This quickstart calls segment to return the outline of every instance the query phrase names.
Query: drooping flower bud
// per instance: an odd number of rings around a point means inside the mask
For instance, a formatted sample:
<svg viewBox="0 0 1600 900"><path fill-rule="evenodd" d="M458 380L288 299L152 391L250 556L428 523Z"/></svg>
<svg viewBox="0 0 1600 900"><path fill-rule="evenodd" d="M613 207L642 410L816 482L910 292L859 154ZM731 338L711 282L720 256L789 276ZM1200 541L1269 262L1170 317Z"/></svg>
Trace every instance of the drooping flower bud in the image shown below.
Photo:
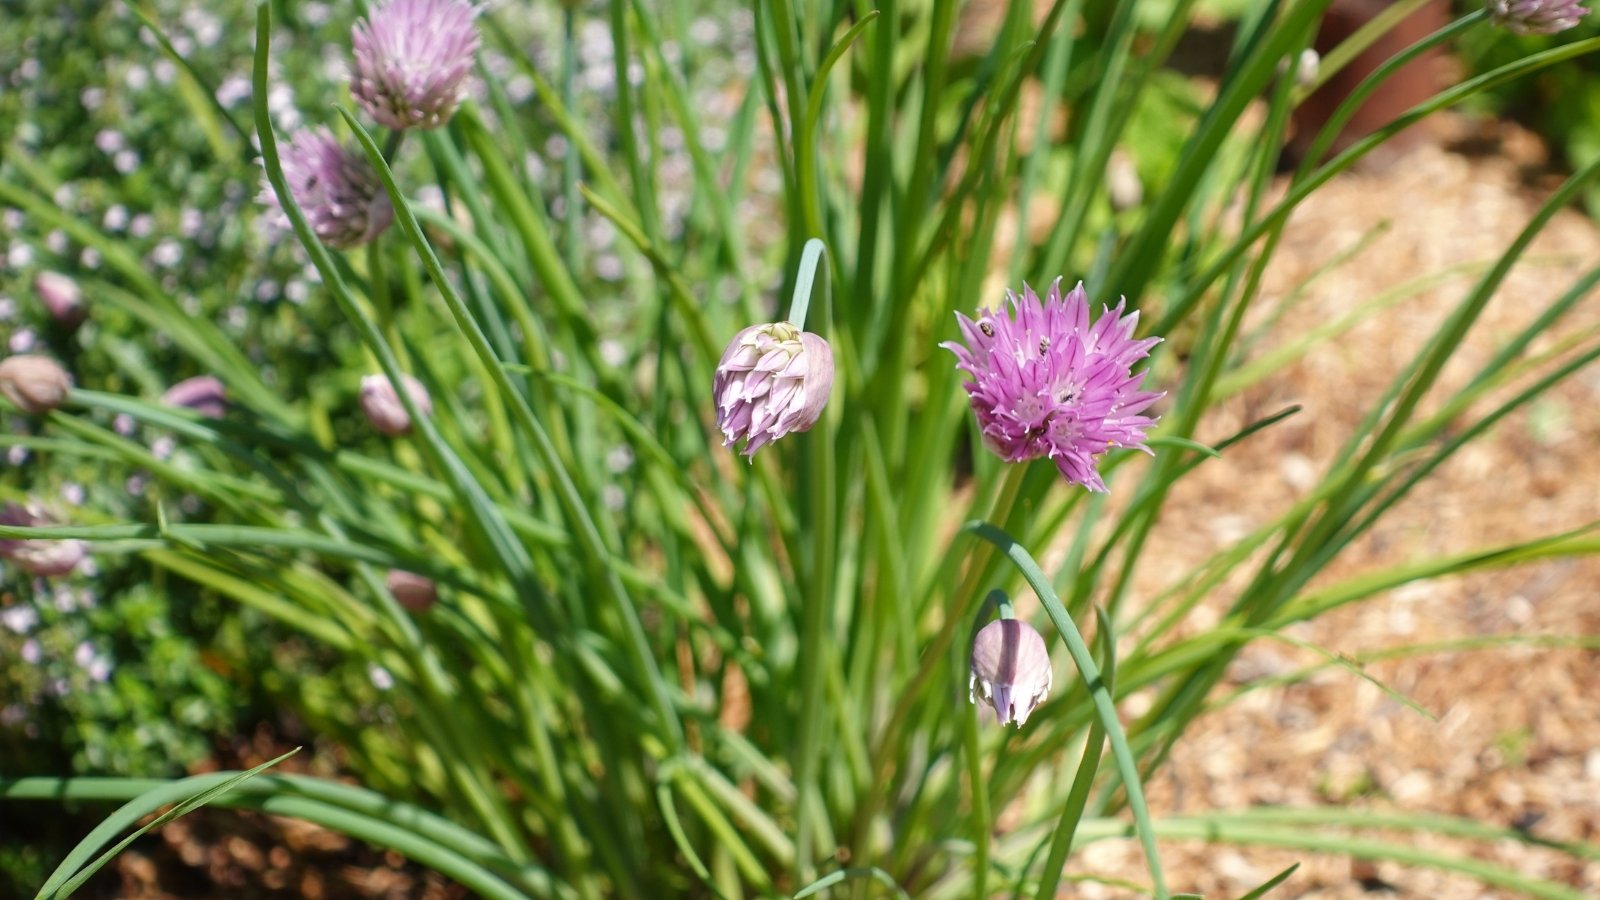
<svg viewBox="0 0 1600 900"><path fill-rule="evenodd" d="M1575 27L1590 11L1580 5L1581 0L1487 0L1486 6L1492 22L1518 34L1555 34Z"/></svg>
<svg viewBox="0 0 1600 900"><path fill-rule="evenodd" d="M87 309L83 302L81 289L75 280L65 275L49 271L41 271L34 277L34 289L52 319L60 326L70 331L81 325L87 316Z"/></svg>
<svg viewBox="0 0 1600 900"><path fill-rule="evenodd" d="M1052 682L1050 659L1042 636L1028 624L1018 619L998 619L983 627L975 637L970 660L969 699L976 704L980 688L982 696L995 710L1002 725L1014 722L1020 728L1034 709L1047 698Z"/></svg>
<svg viewBox="0 0 1600 900"><path fill-rule="evenodd" d="M357 22L351 34L355 65L350 89L358 104L379 123L391 129L436 128L448 121L461 101L465 81L472 69L480 40L474 21L480 9L465 0L392 0L372 8L367 18Z"/></svg>
<svg viewBox="0 0 1600 900"><path fill-rule="evenodd" d="M209 375L202 375L183 380L174 385L163 394L162 401L166 405L191 409L207 418L218 419L223 417L227 409L226 389L219 379Z"/></svg>
<svg viewBox="0 0 1600 900"><path fill-rule="evenodd" d="M365 154L357 148L341 146L330 130L320 127L301 130L292 136L281 157L285 183L312 230L322 242L336 249L347 249L370 242L385 230L392 222L393 208L380 180ZM276 207L278 199L270 184L264 183L260 201ZM280 214L278 224L286 228L288 219Z"/></svg>
<svg viewBox="0 0 1600 900"><path fill-rule="evenodd" d="M725 436L724 447L745 440L744 455L751 458L759 448L792 432L805 432L818 421L830 395L835 368L830 345L817 334L805 332L787 321L746 327L729 343L716 369L713 392L718 426Z"/></svg>
<svg viewBox="0 0 1600 900"><path fill-rule="evenodd" d="M437 600L437 588L433 581L421 575L400 569L390 569L386 576L386 585L398 603L407 610L415 614L419 614L431 608Z"/></svg>
<svg viewBox="0 0 1600 900"><path fill-rule="evenodd" d="M71 387L71 378L59 363L47 357L35 355L14 355L0 362L0 392L26 414L41 415L60 407Z"/></svg>
<svg viewBox="0 0 1600 900"><path fill-rule="evenodd" d="M380 373L363 377L361 384L360 403L363 413L376 430L385 435L395 437L410 434L412 422L404 406L386 375ZM413 377L406 374L403 378L408 393L423 414L431 415L432 410L431 399L425 387Z"/></svg>
<svg viewBox="0 0 1600 900"><path fill-rule="evenodd" d="M86 546L83 541L75 539L33 539L0 539L0 558L35 576L54 577L70 574L86 556ZM18 527L37 527L57 524L54 519L32 504L24 506L8 501L0 512L0 525Z"/></svg>

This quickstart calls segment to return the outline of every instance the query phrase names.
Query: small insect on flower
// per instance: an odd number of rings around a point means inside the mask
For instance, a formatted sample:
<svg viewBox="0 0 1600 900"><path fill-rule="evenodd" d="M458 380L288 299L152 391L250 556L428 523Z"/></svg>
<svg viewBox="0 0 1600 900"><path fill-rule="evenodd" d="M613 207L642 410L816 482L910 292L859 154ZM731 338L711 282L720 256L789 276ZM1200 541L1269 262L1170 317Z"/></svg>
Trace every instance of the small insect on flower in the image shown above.
<svg viewBox="0 0 1600 900"><path fill-rule="evenodd" d="M833 353L827 341L786 321L748 327L739 332L727 347L715 371L713 391L718 426L725 436L724 447L745 440L743 454L751 458L759 448L792 432L805 432L819 420L830 394L834 373Z"/></svg>
<svg viewBox="0 0 1600 900"><path fill-rule="evenodd" d="M1487 0L1486 6L1491 19L1496 24L1516 34L1555 34L1575 27L1590 11L1580 5L1581 0Z"/></svg>
<svg viewBox="0 0 1600 900"><path fill-rule="evenodd" d="M392 222L393 208L377 173L361 149L340 145L329 129L321 127L301 130L293 135L282 156L284 177L295 202L300 207L312 230L322 242L336 249L347 249L370 242L385 230ZM260 202L277 207L278 199L270 184L264 181ZM280 214L278 225L288 227L287 217Z"/></svg>
<svg viewBox="0 0 1600 900"><path fill-rule="evenodd" d="M974 379L964 384L987 447L1009 462L1051 458L1067 481L1101 493L1107 489L1096 467L1098 459L1113 447L1146 450L1145 433L1157 420L1141 413L1165 394L1140 390L1143 374L1129 371L1161 338L1133 339L1139 312L1123 315L1123 301L1091 322L1089 305L1081 283L1063 297L1058 278L1043 301L1025 284L1021 297L1007 292L1011 310L981 310L975 320L956 313L966 343L946 342L940 345L957 355L958 367Z"/></svg>
<svg viewBox="0 0 1600 900"><path fill-rule="evenodd" d="M474 21L480 8L464 0L390 0L374 7L367 18L357 22L351 34L355 65L350 88L358 104L379 123L391 129L435 129L449 120L463 97L465 80L471 71L480 42Z"/></svg>
<svg viewBox="0 0 1600 900"><path fill-rule="evenodd" d="M969 701L976 703L981 689L983 699L989 702L997 714L1001 725L1013 722L1020 728L1034 709L1046 700L1052 684L1052 674L1048 652L1042 636L1027 623L1016 619L998 619L983 627L975 637L970 660Z"/></svg>

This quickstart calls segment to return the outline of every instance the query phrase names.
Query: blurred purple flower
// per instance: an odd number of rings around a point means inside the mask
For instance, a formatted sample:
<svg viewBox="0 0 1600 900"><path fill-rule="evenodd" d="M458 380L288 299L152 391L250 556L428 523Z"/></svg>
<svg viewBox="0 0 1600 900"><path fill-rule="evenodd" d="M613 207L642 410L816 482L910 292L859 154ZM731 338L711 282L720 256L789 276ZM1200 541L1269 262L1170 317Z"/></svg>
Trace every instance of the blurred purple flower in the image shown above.
<svg viewBox="0 0 1600 900"><path fill-rule="evenodd" d="M463 85L472 68L480 40L474 21L480 9L466 0L392 0L372 8L367 18L357 22L351 34L355 65L350 89L359 105L379 123L391 129L436 128L449 120L464 95Z"/></svg>
<svg viewBox="0 0 1600 900"><path fill-rule="evenodd" d="M362 377L359 402L363 413L376 430L385 435L395 437L410 434L412 421L388 377L380 373ZM403 375L405 386L412 399L424 415L431 415L432 409L431 399L425 387L412 376Z"/></svg>
<svg viewBox="0 0 1600 900"><path fill-rule="evenodd" d="M1021 297L1007 292L1013 312L981 310L975 321L956 313L966 343L946 342L940 345L957 355L958 367L974 379L964 384L987 446L1010 463L1049 457L1068 481L1102 493L1107 489L1096 468L1097 459L1113 446L1145 450L1145 433L1157 420L1140 414L1164 394L1139 390L1144 374L1130 372L1130 366L1147 355L1160 338L1132 339L1139 313L1123 314L1123 301L1091 323L1089 306L1081 283L1063 297L1058 279L1043 302L1026 284Z"/></svg>
<svg viewBox="0 0 1600 900"><path fill-rule="evenodd" d="M68 276L50 271L41 271L34 277L34 289L52 319L59 325L68 330L76 329L86 318L88 311L82 301L82 293L76 281Z"/></svg>
<svg viewBox="0 0 1600 900"><path fill-rule="evenodd" d="M176 383L163 394L162 401L166 405L191 409L205 417L215 419L222 418L227 409L227 398L225 386L215 376L203 375L189 378Z"/></svg>
<svg viewBox="0 0 1600 900"><path fill-rule="evenodd" d="M287 186L316 236L331 248L347 249L372 241L390 225L393 213L392 206L377 174L362 151L353 147L342 147L327 127L300 130L292 136L282 155L282 165ZM261 202L276 206L279 200L270 185L264 182ZM285 226L288 220L283 216L278 223Z"/></svg>
<svg viewBox="0 0 1600 900"><path fill-rule="evenodd" d="M1016 619L998 619L983 627L975 637L970 660L969 699L976 704L981 689L982 698L992 705L1002 726L1013 722L1020 728L1034 709L1047 698L1052 682L1050 659L1042 636L1028 624Z"/></svg>
<svg viewBox="0 0 1600 900"><path fill-rule="evenodd" d="M1492 22L1517 34L1555 34L1575 27L1590 11L1580 5L1581 0L1488 0L1486 5Z"/></svg>
<svg viewBox="0 0 1600 900"><path fill-rule="evenodd" d="M830 346L821 336L803 331L788 321L746 327L728 345L715 371L713 391L718 428L725 434L724 447L743 439L746 443L742 453L751 458L761 447L790 433L807 431L818 421L830 394L835 369Z"/></svg>
<svg viewBox="0 0 1600 900"><path fill-rule="evenodd" d="M0 558L35 576L52 577L70 574L87 555L84 541L73 539L35 539L0 539ZM57 523L35 505L23 506L8 501L0 512L0 526L27 527L49 526Z"/></svg>

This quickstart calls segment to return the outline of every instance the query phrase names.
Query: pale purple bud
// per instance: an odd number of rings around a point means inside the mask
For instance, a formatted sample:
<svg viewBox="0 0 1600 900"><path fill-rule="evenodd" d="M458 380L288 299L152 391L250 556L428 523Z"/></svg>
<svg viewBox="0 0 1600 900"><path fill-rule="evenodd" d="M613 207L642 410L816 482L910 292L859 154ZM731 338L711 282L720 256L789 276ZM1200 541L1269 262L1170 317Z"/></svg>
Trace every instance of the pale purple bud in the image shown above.
<svg viewBox="0 0 1600 900"><path fill-rule="evenodd" d="M391 129L436 128L448 121L464 96L464 84L473 67L480 40L474 21L480 9L466 0L392 0L373 7L367 18L357 22L351 34L355 65L350 88L358 104L379 123Z"/></svg>
<svg viewBox="0 0 1600 900"><path fill-rule="evenodd" d="M1580 5L1581 0L1487 0L1486 6L1492 22L1517 34L1554 34L1575 27L1590 11Z"/></svg>
<svg viewBox="0 0 1600 900"><path fill-rule="evenodd" d="M316 236L331 248L346 249L370 242L385 230L392 221L392 206L379 178L365 154L358 148L341 146L327 127L300 130L292 136L282 155L283 173L289 190ZM279 200L270 185L264 182L260 202L276 206ZM278 225L285 226L288 220L280 215Z"/></svg>
<svg viewBox="0 0 1600 900"><path fill-rule="evenodd" d="M381 373L363 377L361 385L360 402L363 413L376 430L385 435L393 437L409 434L412 424L410 417L387 376ZM425 387L413 377L405 374L404 381L408 393L423 414L431 416L432 408L431 399Z"/></svg>
<svg viewBox="0 0 1600 900"><path fill-rule="evenodd" d="M0 392L26 414L41 415L60 407L71 387L71 378L59 363L49 358L36 355L15 355L0 361Z"/></svg>
<svg viewBox="0 0 1600 900"><path fill-rule="evenodd" d="M183 380L175 384L163 394L162 401L165 405L191 409L207 418L218 419L223 417L227 409L227 398L225 386L215 376L203 375Z"/></svg>
<svg viewBox="0 0 1600 900"><path fill-rule="evenodd" d="M1013 722L1020 728L1034 709L1047 698L1052 682L1050 659L1042 636L1025 622L1015 619L1000 619L991 622L979 631L974 640L970 662L969 699L976 704L980 694L996 710L1001 726Z"/></svg>
<svg viewBox="0 0 1600 900"><path fill-rule="evenodd" d="M33 538L29 539L0 539L0 559L5 559L30 574L42 577L54 577L70 574L86 557L86 546L82 540ZM0 526L23 527L38 527L56 524L54 520L35 505L23 506L9 502L0 510Z"/></svg>
<svg viewBox="0 0 1600 900"><path fill-rule="evenodd" d="M387 572L386 581L387 588L401 606L412 613L422 613L432 607L437 600L437 589L435 583L423 576L404 570L392 569Z"/></svg>
<svg viewBox="0 0 1600 900"><path fill-rule="evenodd" d="M751 458L759 448L790 433L807 431L818 421L830 395L835 370L830 346L821 336L803 331L788 321L746 327L728 345L715 371L713 392L718 426L725 436L724 447L745 440L744 455Z"/></svg>
<svg viewBox="0 0 1600 900"><path fill-rule="evenodd" d="M65 275L49 271L41 271L34 278L34 289L52 319L59 325L69 330L77 328L87 317L87 309L83 302L81 289L75 280Z"/></svg>

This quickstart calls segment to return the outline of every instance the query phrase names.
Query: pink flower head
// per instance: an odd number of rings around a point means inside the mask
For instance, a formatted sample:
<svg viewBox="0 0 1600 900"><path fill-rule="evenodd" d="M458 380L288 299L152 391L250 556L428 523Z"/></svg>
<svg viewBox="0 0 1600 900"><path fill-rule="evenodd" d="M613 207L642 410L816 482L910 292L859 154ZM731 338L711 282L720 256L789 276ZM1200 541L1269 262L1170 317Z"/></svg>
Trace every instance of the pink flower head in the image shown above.
<svg viewBox="0 0 1600 900"><path fill-rule="evenodd" d="M464 83L472 68L480 39L474 23L479 8L465 0L392 0L372 8L367 19L356 22L353 32L354 72L350 89L359 105L380 124L392 129L435 128L447 122L462 99Z"/></svg>
<svg viewBox="0 0 1600 900"><path fill-rule="evenodd" d="M33 538L29 539L0 539L0 558L35 576L54 577L70 574L86 556L86 546L82 540ZM0 525L16 527L36 527L56 524L55 520L34 505L23 506L8 501L0 512Z"/></svg>
<svg viewBox="0 0 1600 900"><path fill-rule="evenodd" d="M203 375L183 380L175 384L163 394L162 401L166 405L191 409L207 418L222 418L227 409L227 398L225 386L215 376Z"/></svg>
<svg viewBox="0 0 1600 900"><path fill-rule="evenodd" d="M357 148L341 146L330 130L321 127L301 130L293 135L282 156L282 165L287 186L313 231L322 242L335 249L347 249L370 242L385 230L392 221L392 206L379 178L365 154ZM276 206L279 201L270 185L264 183L261 201ZM287 226L287 217L280 217L280 224Z"/></svg>
<svg viewBox="0 0 1600 900"><path fill-rule="evenodd" d="M792 432L805 432L818 421L830 394L834 371L830 345L817 334L809 333L786 321L748 327L739 332L728 345L715 371L713 391L718 426L725 436L724 447L744 439L744 455L751 458L759 448Z"/></svg>
<svg viewBox="0 0 1600 900"><path fill-rule="evenodd" d="M1052 684L1052 674L1048 652L1042 636L1028 624L1016 619L998 619L983 627L975 637L970 660L969 701L977 703L980 688L984 700L988 701L997 713L1001 726L1013 722L1020 728L1034 709L1046 699Z"/></svg>
<svg viewBox="0 0 1600 900"><path fill-rule="evenodd" d="M1492 22L1518 34L1554 34L1575 27L1590 11L1579 5L1582 0L1487 0L1487 8Z"/></svg>
<svg viewBox="0 0 1600 900"><path fill-rule="evenodd" d="M1123 315L1124 301L1092 322L1082 283L1063 297L1057 279L1043 302L1026 284L1020 297L1007 292L1012 310L981 310L975 320L956 313L966 343L946 342L940 345L957 355L958 367L974 379L964 384L987 446L1010 463L1049 457L1068 481L1102 493L1107 489L1096 468L1097 459L1114 446L1148 451L1143 438L1156 419L1140 414L1164 394L1140 390L1143 373L1131 373L1130 366L1147 355L1160 338L1133 339L1139 312Z"/></svg>

